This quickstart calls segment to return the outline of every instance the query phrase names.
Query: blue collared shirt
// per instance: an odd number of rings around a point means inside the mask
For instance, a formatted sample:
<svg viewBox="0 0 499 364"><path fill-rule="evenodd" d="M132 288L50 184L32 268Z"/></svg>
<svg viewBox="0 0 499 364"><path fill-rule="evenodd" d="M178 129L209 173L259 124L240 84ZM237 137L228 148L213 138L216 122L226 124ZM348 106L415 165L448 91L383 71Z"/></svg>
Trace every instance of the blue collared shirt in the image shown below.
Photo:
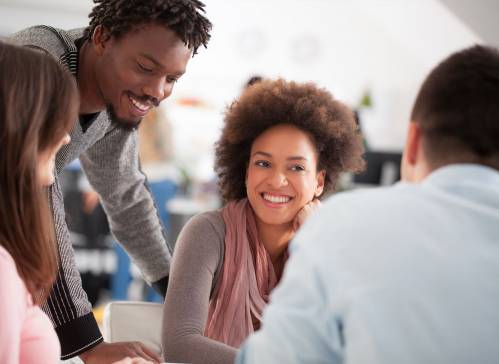
<svg viewBox="0 0 499 364"><path fill-rule="evenodd" d="M272 294L270 303L264 313L262 328L245 342L237 358L237 363L280 364L305 363L418 363L499 363L499 171L478 165L460 164L441 168L432 173L420 184L399 183L392 187L338 194L326 202L320 212L310 218L291 245L291 257L287 264L282 281Z"/></svg>

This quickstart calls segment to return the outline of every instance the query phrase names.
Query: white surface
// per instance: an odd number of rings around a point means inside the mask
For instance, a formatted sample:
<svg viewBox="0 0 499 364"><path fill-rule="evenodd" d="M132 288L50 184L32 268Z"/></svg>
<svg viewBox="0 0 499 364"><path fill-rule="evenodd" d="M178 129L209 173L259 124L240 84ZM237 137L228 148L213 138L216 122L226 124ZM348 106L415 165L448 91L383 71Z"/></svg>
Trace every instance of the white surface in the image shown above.
<svg viewBox="0 0 499 364"><path fill-rule="evenodd" d="M161 333L163 309L163 304L144 302L120 301L110 303L105 307L103 322L103 338L107 342L140 341L161 355L162 354L161 345Z"/></svg>

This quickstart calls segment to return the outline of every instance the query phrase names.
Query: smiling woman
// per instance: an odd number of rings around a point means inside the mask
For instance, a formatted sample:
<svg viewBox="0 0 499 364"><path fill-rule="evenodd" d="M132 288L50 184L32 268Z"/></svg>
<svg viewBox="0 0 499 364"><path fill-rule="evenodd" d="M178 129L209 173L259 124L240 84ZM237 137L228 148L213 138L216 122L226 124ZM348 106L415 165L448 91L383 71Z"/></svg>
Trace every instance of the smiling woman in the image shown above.
<svg viewBox="0 0 499 364"><path fill-rule="evenodd" d="M307 133L290 124L281 124L268 129L255 139L252 145L246 176L246 191L248 200L254 212L258 229L260 235L269 229L269 225L282 226L284 231L288 229L288 224L293 223L298 216L303 207L321 195L324 188L325 170L317 170L317 163L318 155L313 141ZM282 250L286 249L287 241L282 241L283 246L272 254L277 257L282 256Z"/></svg>
<svg viewBox="0 0 499 364"><path fill-rule="evenodd" d="M247 88L240 97L227 109L221 138L217 144L215 169L219 176L221 193L226 203L222 209L197 215L189 222L180 235L176 245L165 304L163 339L166 360L196 363L233 363L236 349L249 334L259 329L262 312L268 301L270 293L279 281L288 256L287 247L299 227L320 204L318 199L332 191L339 173L346 171L360 171L364 164L362 159L363 147L352 112L328 92L311 84L302 84L279 80L259 82Z"/></svg>

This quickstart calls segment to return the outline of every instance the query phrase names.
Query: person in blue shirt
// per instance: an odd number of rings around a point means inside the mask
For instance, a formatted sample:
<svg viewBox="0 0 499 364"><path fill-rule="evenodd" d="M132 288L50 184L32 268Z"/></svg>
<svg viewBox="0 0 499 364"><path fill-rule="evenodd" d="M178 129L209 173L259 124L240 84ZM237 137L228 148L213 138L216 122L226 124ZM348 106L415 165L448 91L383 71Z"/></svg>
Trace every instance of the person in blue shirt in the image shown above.
<svg viewBox="0 0 499 364"><path fill-rule="evenodd" d="M261 329L245 342L236 359L236 363L398 363L497 363L499 356L499 189L499 53L497 49L477 45L453 54L437 66L424 81L413 107L402 163L402 182L391 187L338 194L324 203L322 210L308 220L291 245L291 256L280 284L275 290L264 314Z"/></svg>

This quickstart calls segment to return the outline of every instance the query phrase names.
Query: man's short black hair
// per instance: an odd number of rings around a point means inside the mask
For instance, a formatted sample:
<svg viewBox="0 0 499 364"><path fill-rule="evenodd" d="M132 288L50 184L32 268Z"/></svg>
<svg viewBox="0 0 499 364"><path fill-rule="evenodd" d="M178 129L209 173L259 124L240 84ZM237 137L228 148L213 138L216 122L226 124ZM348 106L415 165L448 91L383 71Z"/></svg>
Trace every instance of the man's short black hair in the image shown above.
<svg viewBox="0 0 499 364"><path fill-rule="evenodd" d="M424 82L417 97L412 111L411 120L418 123L421 127L423 138L423 147L429 162L438 165L446 164L450 162L465 162L489 164L498 165L499 161L499 50L490 47L477 45L453 54L438 65L429 75Z"/></svg>
<svg viewBox="0 0 499 364"><path fill-rule="evenodd" d="M118 38L137 26L150 23L156 23L174 31L179 38L196 54L198 48L202 45L206 47L210 38L211 22L201 13L205 12L203 3L197 0L94 0L95 5L89 16L90 22L84 33L84 39L90 40L95 29L98 25L102 25L110 36Z"/></svg>

